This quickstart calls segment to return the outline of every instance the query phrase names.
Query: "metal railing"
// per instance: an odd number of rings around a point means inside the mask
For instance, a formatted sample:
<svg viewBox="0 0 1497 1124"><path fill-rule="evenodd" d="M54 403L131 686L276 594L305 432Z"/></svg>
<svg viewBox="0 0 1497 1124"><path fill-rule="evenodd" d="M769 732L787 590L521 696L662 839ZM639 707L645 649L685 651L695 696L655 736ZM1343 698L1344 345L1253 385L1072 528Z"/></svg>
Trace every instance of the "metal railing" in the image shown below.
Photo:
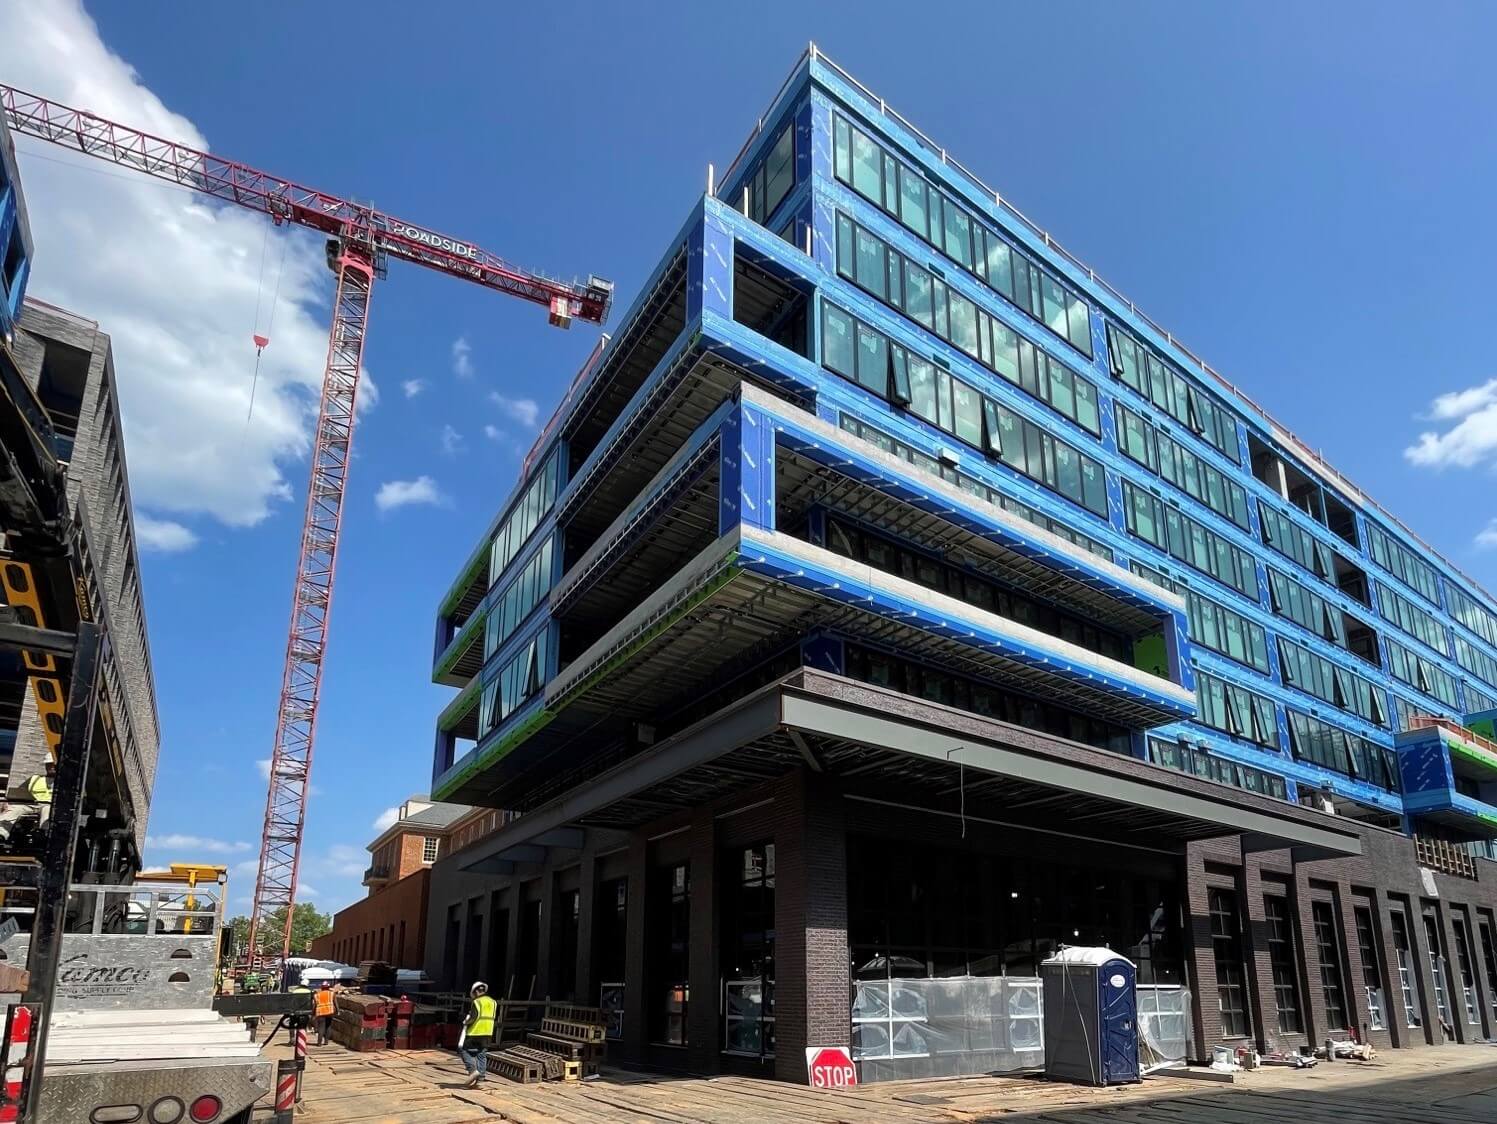
<svg viewBox="0 0 1497 1124"><path fill-rule="evenodd" d="M1497 743L1472 731L1455 720L1446 717L1431 715L1414 715L1408 721L1409 730L1416 730L1434 728L1442 729L1490 753L1497 760Z"/></svg>
<svg viewBox="0 0 1497 1124"><path fill-rule="evenodd" d="M1060 244L1050 234L892 107L887 102L823 53L813 41L798 58L718 184L727 185L763 131L768 115L806 61L821 63L877 107L880 114L898 123L945 167L952 169L985 197L990 198L1000 213L1016 221L1050 250L1087 276L1088 280L1127 307L1131 315L1163 338L1167 344L1194 365L1201 373L1240 400L1282 445L1333 484L1357 505L1375 510L1441 563L1480 591L1483 586L1330 464L1286 426L1279 422L1231 380L1226 378L1135 305L1133 301Z"/></svg>

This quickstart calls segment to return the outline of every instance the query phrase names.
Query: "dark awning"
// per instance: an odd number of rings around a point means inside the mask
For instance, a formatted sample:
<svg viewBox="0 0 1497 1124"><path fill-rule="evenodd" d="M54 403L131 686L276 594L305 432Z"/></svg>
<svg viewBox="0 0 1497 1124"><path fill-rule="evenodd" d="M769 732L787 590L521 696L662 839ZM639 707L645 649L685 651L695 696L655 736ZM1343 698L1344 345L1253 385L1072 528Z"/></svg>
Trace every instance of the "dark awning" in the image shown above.
<svg viewBox="0 0 1497 1124"><path fill-rule="evenodd" d="M1361 837L1322 813L1173 771L1125 756L804 668L656 746L651 747L514 821L461 858L463 869L479 870L506 851L565 826L627 828L740 791L802 765L825 775L850 795L871 798L895 793L902 802L949 812L961 801L969 814L1021 829L1051 831L1063 822L1065 833L1123 845L1181 852L1190 840L1240 835L1245 849L1289 848L1300 861L1361 854Z"/></svg>

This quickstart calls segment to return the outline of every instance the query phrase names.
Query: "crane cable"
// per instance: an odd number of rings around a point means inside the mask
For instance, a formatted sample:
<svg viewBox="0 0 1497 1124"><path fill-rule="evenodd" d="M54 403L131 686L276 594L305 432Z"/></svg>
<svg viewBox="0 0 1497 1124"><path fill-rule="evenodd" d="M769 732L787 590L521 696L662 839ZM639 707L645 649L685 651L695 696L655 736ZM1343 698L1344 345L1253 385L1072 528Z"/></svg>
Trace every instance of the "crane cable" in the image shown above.
<svg viewBox="0 0 1497 1124"><path fill-rule="evenodd" d="M262 240L260 270L257 285L257 300L254 324L255 330L252 337L256 350L251 392L246 421L251 419L257 387L261 357L265 348L269 344L277 308L287 246L287 240L283 240L277 267L274 289L267 322L264 334L259 331L265 267L266 249L270 227L275 223L267 223Z"/></svg>

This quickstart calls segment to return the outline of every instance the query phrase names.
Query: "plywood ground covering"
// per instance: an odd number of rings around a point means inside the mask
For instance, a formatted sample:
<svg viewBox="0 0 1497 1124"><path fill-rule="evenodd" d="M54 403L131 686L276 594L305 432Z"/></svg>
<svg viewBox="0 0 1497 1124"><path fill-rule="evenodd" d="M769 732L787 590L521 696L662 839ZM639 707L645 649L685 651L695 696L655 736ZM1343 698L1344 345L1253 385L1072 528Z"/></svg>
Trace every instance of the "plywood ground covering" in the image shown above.
<svg viewBox="0 0 1497 1124"><path fill-rule="evenodd" d="M791 1120L822 1124L881 1124L900 1121L970 1124L982 1122L1072 1124L1486 1124L1497 1121L1497 1047L1475 1046L1388 1052L1369 1064L1342 1062L1305 1071L1274 1069L1239 1076L1233 1085L1153 1078L1141 1085L1097 1090L1022 1078L956 1078L885 1083L839 1093L820 1093L801 1086L736 1077L674 1078L607 1070L601 1080L574 1085L553 1084L520 1086L492 1077L482 1089L464 1090L461 1063L448 1051L383 1052L357 1055L333 1046L313 1048L304 1082L304 1111L297 1120L310 1124L491 1124L503 1120L529 1124L770 1124Z"/></svg>

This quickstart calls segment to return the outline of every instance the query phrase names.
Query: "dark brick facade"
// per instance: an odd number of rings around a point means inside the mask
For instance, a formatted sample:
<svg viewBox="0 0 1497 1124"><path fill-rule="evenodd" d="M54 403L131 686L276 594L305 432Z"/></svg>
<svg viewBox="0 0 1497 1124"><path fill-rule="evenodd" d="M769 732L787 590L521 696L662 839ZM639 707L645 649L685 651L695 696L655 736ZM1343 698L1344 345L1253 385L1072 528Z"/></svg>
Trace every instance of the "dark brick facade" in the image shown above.
<svg viewBox="0 0 1497 1124"><path fill-rule="evenodd" d="M1250 1038L1260 1049L1343 1036L1348 1028L1328 1026L1323 980L1314 940L1313 902L1328 902L1339 925L1341 964L1349 1020L1378 1047L1414 1047L1451 1041L1471 1042L1497 1035L1497 1000L1485 970L1481 925L1497 940L1497 864L1478 860L1475 880L1419 868L1412 839L1389 831L1357 826L1364 850L1362 857L1294 863L1286 850L1244 854L1235 838L1190 845L1185 861L1191 922L1187 927L1196 995L1196 1036L1205 1045L1223 1042L1215 1001L1216 973L1206 916L1206 899L1210 886L1232 889L1238 896L1249 966L1253 1031ZM1264 895L1285 890L1295 919L1301 1014L1305 1032L1291 1041L1279 1034L1272 973L1267 954ZM1372 1030L1354 911L1357 904L1366 907L1374 920L1377 972L1382 988L1383 1028ZM1407 917L1419 1027L1409 1027L1403 1008L1391 918L1394 908ZM1471 946L1477 1022L1468 1022L1455 949L1454 917L1463 919ZM1444 966L1447 1016L1443 1025L1438 1013L1424 914L1435 918Z"/></svg>

